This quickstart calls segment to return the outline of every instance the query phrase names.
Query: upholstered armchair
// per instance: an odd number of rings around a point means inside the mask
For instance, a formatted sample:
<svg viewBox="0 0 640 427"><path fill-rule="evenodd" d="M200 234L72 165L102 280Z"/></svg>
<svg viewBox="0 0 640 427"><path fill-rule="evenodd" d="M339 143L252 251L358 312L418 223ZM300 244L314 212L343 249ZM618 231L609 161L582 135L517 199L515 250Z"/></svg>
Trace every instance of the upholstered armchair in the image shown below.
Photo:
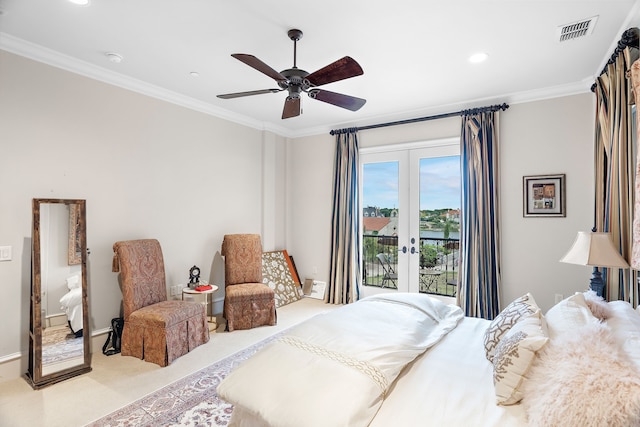
<svg viewBox="0 0 640 427"><path fill-rule="evenodd" d="M256 234L233 234L224 236L221 255L225 257L225 294L223 314L227 322L227 330L232 331L236 329L249 329L257 326L268 325L272 326L276 324L275 293L270 287L262 283L262 248L260 236Z"/></svg>
<svg viewBox="0 0 640 427"><path fill-rule="evenodd" d="M113 271L118 273L123 296L124 326L121 343L121 354L125 356L133 356L165 367L177 358L209 340L209 330L204 306L200 303L167 299L166 281L162 251L159 242L153 238L143 240L121 241L114 243Z"/></svg>

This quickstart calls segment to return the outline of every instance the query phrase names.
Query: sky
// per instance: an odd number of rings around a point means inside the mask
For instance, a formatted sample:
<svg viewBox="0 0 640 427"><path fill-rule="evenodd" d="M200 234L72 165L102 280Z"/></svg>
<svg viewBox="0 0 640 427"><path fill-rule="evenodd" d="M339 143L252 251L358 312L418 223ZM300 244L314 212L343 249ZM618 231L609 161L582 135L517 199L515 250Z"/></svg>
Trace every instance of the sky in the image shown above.
<svg viewBox="0 0 640 427"><path fill-rule="evenodd" d="M420 210L430 210L448 208L459 209L461 196L460 181L460 163L459 156L450 156L448 157L428 158L420 160ZM398 208L398 163L394 161L381 163L369 163L364 165L363 190L362 207L373 206L381 208Z"/></svg>

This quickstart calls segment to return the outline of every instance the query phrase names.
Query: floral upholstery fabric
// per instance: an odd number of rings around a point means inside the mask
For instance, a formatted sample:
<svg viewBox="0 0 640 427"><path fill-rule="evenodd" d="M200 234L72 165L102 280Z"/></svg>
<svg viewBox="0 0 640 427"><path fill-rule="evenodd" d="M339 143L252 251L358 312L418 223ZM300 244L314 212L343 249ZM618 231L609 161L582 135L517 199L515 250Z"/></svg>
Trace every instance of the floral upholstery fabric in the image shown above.
<svg viewBox="0 0 640 427"><path fill-rule="evenodd" d="M274 290L275 298L276 308L283 306L292 302L298 301L301 297L301 291L300 284L295 283L291 270L290 260L286 251L274 251L272 252L266 252L262 254L262 282Z"/></svg>
<svg viewBox="0 0 640 427"><path fill-rule="evenodd" d="M209 330L204 306L200 303L183 301L167 301L166 283L163 258L159 241L152 239L116 242L113 247L114 253L113 271L118 272L123 294L124 326L121 344L121 354L125 356L133 356L165 367L178 357L209 340Z"/></svg>
<svg viewBox="0 0 640 427"><path fill-rule="evenodd" d="M248 329L259 326L276 324L275 292L262 282L262 248L260 236L256 234L235 234L224 236L221 255L225 257L225 295L223 315L227 321L227 330L232 331L236 329Z"/></svg>

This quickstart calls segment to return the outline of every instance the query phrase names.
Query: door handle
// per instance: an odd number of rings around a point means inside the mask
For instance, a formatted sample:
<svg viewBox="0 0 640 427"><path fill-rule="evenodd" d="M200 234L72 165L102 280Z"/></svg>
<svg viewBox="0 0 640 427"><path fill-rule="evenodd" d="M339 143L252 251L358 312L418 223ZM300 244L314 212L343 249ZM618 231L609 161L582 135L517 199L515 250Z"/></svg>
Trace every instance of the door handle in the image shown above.
<svg viewBox="0 0 640 427"><path fill-rule="evenodd" d="M401 252L406 253L407 252L407 248L408 247L404 246L400 249L398 249L398 252Z"/></svg>
<svg viewBox="0 0 640 427"><path fill-rule="evenodd" d="M411 247L411 251L410 249L411 254L415 254L416 252L415 247Z"/></svg>

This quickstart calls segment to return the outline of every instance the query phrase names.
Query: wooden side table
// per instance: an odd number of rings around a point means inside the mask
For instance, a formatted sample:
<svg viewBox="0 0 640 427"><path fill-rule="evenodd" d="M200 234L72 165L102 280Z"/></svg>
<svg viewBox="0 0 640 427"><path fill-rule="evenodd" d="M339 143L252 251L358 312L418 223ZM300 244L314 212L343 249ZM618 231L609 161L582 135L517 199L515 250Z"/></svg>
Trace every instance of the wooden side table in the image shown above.
<svg viewBox="0 0 640 427"><path fill-rule="evenodd" d="M208 322L210 331L215 331L217 328L217 324L215 316L214 317L212 312L209 316L209 303L211 302L212 309L213 307L212 294L219 289L217 285L211 285L213 289L209 289L204 291L199 291L186 287L182 289L182 300L186 299L185 298L185 294L192 295L203 295L202 302L201 302L205 307L205 312L209 318Z"/></svg>

